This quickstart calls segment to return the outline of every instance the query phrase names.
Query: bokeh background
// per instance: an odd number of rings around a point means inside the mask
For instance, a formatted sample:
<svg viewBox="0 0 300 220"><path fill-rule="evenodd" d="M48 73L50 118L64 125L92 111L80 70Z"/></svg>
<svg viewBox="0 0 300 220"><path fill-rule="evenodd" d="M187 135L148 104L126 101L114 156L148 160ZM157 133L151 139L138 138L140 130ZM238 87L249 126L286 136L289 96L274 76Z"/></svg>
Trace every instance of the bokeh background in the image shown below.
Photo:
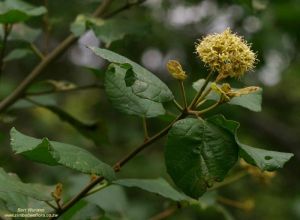
<svg viewBox="0 0 300 220"><path fill-rule="evenodd" d="M230 119L240 121L239 137L242 141L253 146L280 151L291 152L296 155L266 184L250 176L245 177L231 185L218 190L218 195L236 201L254 201L255 207L249 211L222 204L233 219L260 219L265 220L300 219L300 174L299 170L300 160L300 55L300 0L238 0L232 1L202 0L148 0L141 5L121 13L114 17L117 21L111 26L114 31L124 27L132 27L129 33L108 44L98 39L92 31L86 33L65 53L47 68L34 86L43 89L43 81L48 80L66 81L76 85L101 84L106 63L91 53L86 45L105 47L126 56L148 68L170 86L179 99L178 85L166 72L165 64L170 59L176 59L180 61L189 75L186 86L189 99L195 93L191 86L192 82L204 77L207 71L194 52L195 42L206 34L220 32L229 27L250 42L259 59L256 69L240 80L231 82L236 86L255 85L263 87L263 111L255 113L236 106L226 106L215 109ZM83 135L70 124L59 119L57 115L46 109L37 107L23 100L18 102L5 114L1 114L0 133L0 165L7 171L16 173L26 182L37 182L48 184L63 183L68 196L86 181L82 176L69 170L58 167L49 167L31 162L13 154L9 145L9 130L13 126L24 133L36 137L43 137L84 147L106 162L112 164L124 154L143 140L141 119L122 114L114 110L101 89L88 90L34 97L38 101L45 104L58 106L78 120L85 122L93 122L98 121L97 136L94 140ZM33 19L25 23L33 29L42 28L34 44L44 52L51 50L57 46L62 39L70 33L70 25L78 14L90 14L101 1L97 0L50 1L32 0L27 2L37 5L42 5L47 1L48 15ZM112 211L118 219L146 219L168 206L168 202L154 195L135 189L118 189L101 197L106 202L96 201ZM118 177L131 178L155 178L161 176L167 177L162 153L165 139L162 139L126 165ZM0 92L1 98L10 93L29 72L38 61L36 56L30 54L23 59L7 62L1 81ZM219 211L213 208L203 209L193 207L177 211L170 219L222 219ZM149 121L151 135L168 123L169 117L161 117ZM8 50L24 46L22 41L9 41ZM110 11L125 4L125 0L114 1ZM176 113L172 106L169 106L170 112ZM22 31L23 27L16 25Z"/></svg>

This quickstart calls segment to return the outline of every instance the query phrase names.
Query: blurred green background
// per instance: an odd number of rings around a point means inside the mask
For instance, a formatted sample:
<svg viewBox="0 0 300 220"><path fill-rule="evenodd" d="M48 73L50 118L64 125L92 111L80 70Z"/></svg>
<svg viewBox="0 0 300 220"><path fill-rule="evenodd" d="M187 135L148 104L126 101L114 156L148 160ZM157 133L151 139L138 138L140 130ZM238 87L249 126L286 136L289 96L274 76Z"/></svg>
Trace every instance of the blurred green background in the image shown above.
<svg viewBox="0 0 300 220"><path fill-rule="evenodd" d="M165 64L170 59L176 59L180 61L189 75L186 85L188 95L191 100L194 92L191 86L193 81L205 77L207 71L194 52L195 42L208 33L220 32L229 27L250 42L259 59L256 69L241 80L232 82L236 86L255 85L263 87L263 110L257 114L236 106L223 106L213 111L223 113L226 118L239 121L241 125L239 132L240 139L253 146L280 151L291 152L295 154L291 161L272 178L269 184L265 184L250 177L246 177L231 185L218 190L219 196L239 201L254 200L256 206L249 211L222 204L234 219L260 219L265 220L300 219L300 174L299 170L300 160L300 79L299 75L300 63L299 49L300 45L300 0L238 0L232 1L202 0L148 0L141 5L122 12L113 18L117 21L111 26L114 31L128 26L129 34L119 36L115 41L109 43L99 40L92 31L87 32L65 53L47 68L31 89L44 88L42 81L49 80L66 81L79 85L102 83L103 73L106 63L92 54L85 45L107 47L143 65L160 77L172 89L180 100L177 83L166 72ZM18 102L7 113L0 116L0 165L7 171L16 173L26 182L40 182L46 184L63 183L68 194L74 193L85 179L80 175L67 169L56 167L49 167L31 162L13 154L9 145L9 130L13 126L24 133L36 137L43 137L84 147L106 162L112 164L128 151L138 145L143 139L142 124L139 118L123 115L113 109L102 90L93 89L81 91L35 97L36 100L46 104L58 106L80 121L89 122L98 121L97 140L93 141L80 133L68 123L61 121L57 115L43 108L36 107L24 100ZM70 25L78 14L90 14L99 3L99 0L73 1L48 0L48 15L30 20L26 24L32 28L41 30L34 44L44 52L51 50L57 46L62 39L70 33ZM135 189L117 190L104 196L108 210L112 210L119 219L145 219L161 211L168 206L168 202L154 195ZM167 177L163 157L164 138L127 164L117 176L129 178L155 178L161 176ZM31 70L38 61L36 56L30 54L24 58L6 63L0 86L0 98L10 93ZM191 207L177 212L168 219L222 219L216 209L210 208L203 210ZM167 124L169 117L161 117L149 121L150 133L153 134ZM26 47L22 41L9 41L8 51L18 47ZM125 4L125 0L114 1L111 11ZM32 4L43 5L45 1L31 0ZM171 112L176 113L174 107L168 106ZM23 30L19 24L13 28ZM45 19L49 30L45 31Z"/></svg>

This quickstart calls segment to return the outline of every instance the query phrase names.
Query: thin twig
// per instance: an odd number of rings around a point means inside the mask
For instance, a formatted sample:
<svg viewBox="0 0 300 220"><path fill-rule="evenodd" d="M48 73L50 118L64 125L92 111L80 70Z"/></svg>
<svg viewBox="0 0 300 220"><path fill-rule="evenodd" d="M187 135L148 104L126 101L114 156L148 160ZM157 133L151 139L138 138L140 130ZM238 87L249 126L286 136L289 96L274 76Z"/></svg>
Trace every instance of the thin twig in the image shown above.
<svg viewBox="0 0 300 220"><path fill-rule="evenodd" d="M60 200L59 199L55 199L55 201L57 205L57 211L58 213L61 209L62 211L62 208L60 204Z"/></svg>
<svg viewBox="0 0 300 220"><path fill-rule="evenodd" d="M171 216L172 215L176 212L177 208L177 206L172 206L166 209L154 216L149 219L151 220L161 220Z"/></svg>
<svg viewBox="0 0 300 220"><path fill-rule="evenodd" d="M187 107L187 100L185 90L184 85L182 80L179 81L180 86L180 90L183 98L184 106L185 110Z"/></svg>
<svg viewBox="0 0 300 220"><path fill-rule="evenodd" d="M174 99L173 98L173 102L178 110L181 111L183 111L183 107Z"/></svg>
<svg viewBox="0 0 300 220"><path fill-rule="evenodd" d="M56 211L59 209L56 207L48 201L45 201L45 203Z"/></svg>
<svg viewBox="0 0 300 220"><path fill-rule="evenodd" d="M87 193L86 193L85 197L87 197L105 188L109 186L109 184L107 183L104 184L99 186L100 187L94 188L90 191Z"/></svg>
<svg viewBox="0 0 300 220"><path fill-rule="evenodd" d="M204 104L204 103L208 100L204 98L202 101L198 101L196 107L197 108Z"/></svg>
<svg viewBox="0 0 300 220"><path fill-rule="evenodd" d="M248 173L244 171L242 171L240 172L235 174L225 179L223 182L217 183L215 185L208 189L208 191L212 191L214 190L230 184L237 181L238 180L239 180L244 177L248 175Z"/></svg>
<svg viewBox="0 0 300 220"><path fill-rule="evenodd" d="M64 93L78 91L86 90L91 89L102 89L104 88L103 85L95 84L90 84L92 85L88 85L80 86L68 89L56 90L51 90L39 92L29 92L25 93L24 97L29 96L37 96L51 94L60 93Z"/></svg>
<svg viewBox="0 0 300 220"><path fill-rule="evenodd" d="M250 203L246 201L238 201L230 199L220 196L217 197L217 202L221 203L225 205L230 206L235 208L240 209L244 211L249 211L253 209L254 205L255 204L250 201Z"/></svg>
<svg viewBox="0 0 300 220"><path fill-rule="evenodd" d="M49 50L49 46L50 30L49 17L49 13L48 0L44 0L44 5L47 10L48 11L44 14L43 18L44 26L44 44L45 54L48 54Z"/></svg>
<svg viewBox="0 0 300 220"><path fill-rule="evenodd" d="M12 27L12 25L8 24L4 24L3 27L3 37L2 44L0 52L0 76L1 78L4 66L4 59L6 51L8 37L11 31Z"/></svg>
<svg viewBox="0 0 300 220"><path fill-rule="evenodd" d="M209 88L204 92L203 93L199 98L196 103L196 106L200 105L199 104L199 103L203 103L202 102L205 98L211 91L213 89Z"/></svg>
<svg viewBox="0 0 300 220"><path fill-rule="evenodd" d="M119 8L115 10L104 15L103 18L107 19L108 18L113 17L115 15L120 13L121 12L131 8L131 7L142 4L143 3L147 1L145 0L138 0L134 2L127 1L127 3Z"/></svg>
<svg viewBox="0 0 300 220"><path fill-rule="evenodd" d="M42 61L45 57L39 49L32 43L31 42L30 46L33 52L34 52Z"/></svg>
<svg viewBox="0 0 300 220"><path fill-rule="evenodd" d="M197 111L197 114L200 115L201 115L215 108L221 104L220 102L217 102L212 105L200 111Z"/></svg>
<svg viewBox="0 0 300 220"><path fill-rule="evenodd" d="M149 139L149 135L147 126L147 122L145 117L142 117L142 121L144 133L144 141L147 141Z"/></svg>
<svg viewBox="0 0 300 220"><path fill-rule="evenodd" d="M189 107L189 109L193 108L196 104L198 100L202 95L208 84L210 79L213 74L213 71L210 71L210 72L207 76L203 85L200 90L194 98L192 102Z"/></svg>

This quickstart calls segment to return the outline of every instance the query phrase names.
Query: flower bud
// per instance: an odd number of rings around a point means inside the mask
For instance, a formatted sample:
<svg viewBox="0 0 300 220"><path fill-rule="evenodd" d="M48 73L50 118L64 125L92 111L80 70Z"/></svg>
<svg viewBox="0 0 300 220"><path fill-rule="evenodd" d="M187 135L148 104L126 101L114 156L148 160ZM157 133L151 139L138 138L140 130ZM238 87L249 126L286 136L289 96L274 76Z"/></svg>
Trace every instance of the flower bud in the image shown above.
<svg viewBox="0 0 300 220"><path fill-rule="evenodd" d="M63 187L63 185L61 183L57 183L59 184L56 184L55 191L51 193L52 195L53 198L54 196L55 200L59 201L61 198Z"/></svg>
<svg viewBox="0 0 300 220"><path fill-rule="evenodd" d="M182 81L186 79L187 77L186 73L183 70L181 65L178 61L174 60L169 60L167 64L167 67L168 71L172 76L174 78Z"/></svg>

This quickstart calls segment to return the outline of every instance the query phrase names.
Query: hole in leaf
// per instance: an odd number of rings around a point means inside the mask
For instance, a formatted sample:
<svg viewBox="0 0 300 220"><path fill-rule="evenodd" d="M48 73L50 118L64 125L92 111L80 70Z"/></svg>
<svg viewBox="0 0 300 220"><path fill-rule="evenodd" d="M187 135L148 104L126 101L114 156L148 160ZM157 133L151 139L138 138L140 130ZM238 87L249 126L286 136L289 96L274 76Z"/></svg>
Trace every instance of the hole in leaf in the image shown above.
<svg viewBox="0 0 300 220"><path fill-rule="evenodd" d="M265 160L271 160L273 158L270 156L265 156L265 158L264 156Z"/></svg>

